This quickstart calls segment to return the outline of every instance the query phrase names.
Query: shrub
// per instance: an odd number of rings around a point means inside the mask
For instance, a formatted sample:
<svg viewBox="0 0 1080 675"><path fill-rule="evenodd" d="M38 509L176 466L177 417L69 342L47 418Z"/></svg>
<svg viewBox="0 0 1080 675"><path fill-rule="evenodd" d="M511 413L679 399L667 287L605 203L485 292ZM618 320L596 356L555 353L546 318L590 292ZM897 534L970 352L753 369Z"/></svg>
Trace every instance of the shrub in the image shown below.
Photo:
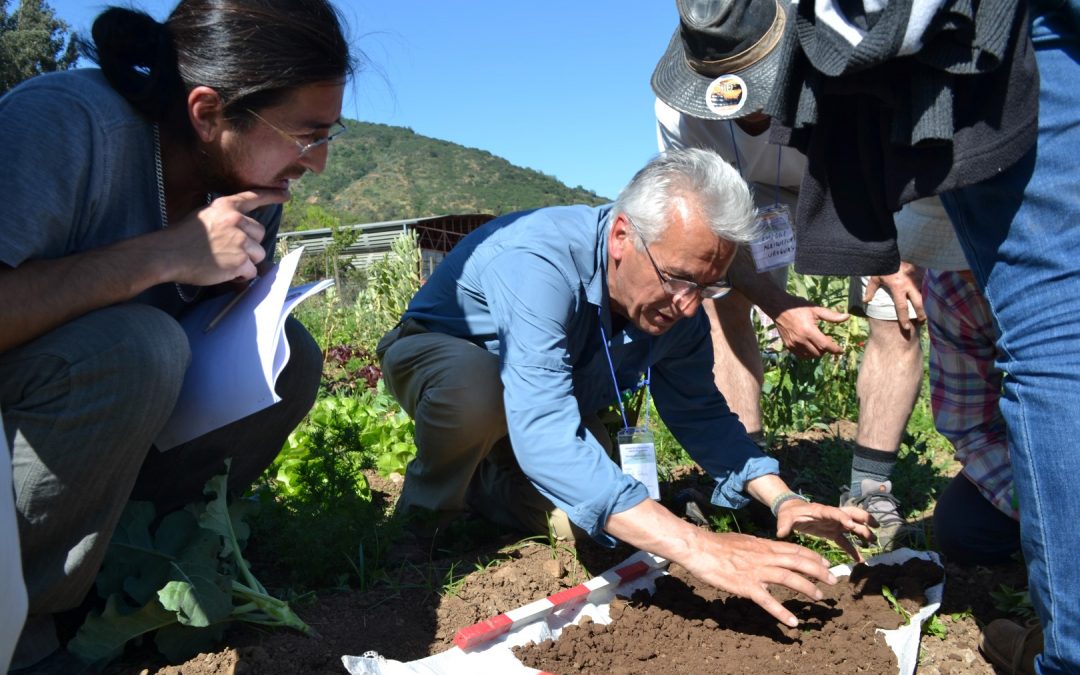
<svg viewBox="0 0 1080 675"><path fill-rule="evenodd" d="M409 232L397 238L393 243L390 251L383 258L372 263L365 273L365 285L358 295L353 306L354 322L357 329L352 341L373 353L378 342L384 334L397 324L412 298L421 286L421 253L416 232Z"/></svg>

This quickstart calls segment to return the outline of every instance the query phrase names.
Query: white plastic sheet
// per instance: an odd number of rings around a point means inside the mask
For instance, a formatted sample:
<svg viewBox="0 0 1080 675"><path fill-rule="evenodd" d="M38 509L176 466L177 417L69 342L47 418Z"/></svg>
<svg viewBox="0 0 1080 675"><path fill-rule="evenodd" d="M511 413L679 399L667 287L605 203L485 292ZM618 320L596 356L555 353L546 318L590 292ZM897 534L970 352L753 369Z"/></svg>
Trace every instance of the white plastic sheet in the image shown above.
<svg viewBox="0 0 1080 675"><path fill-rule="evenodd" d="M28 600L23 578L13 490L11 455L7 446L2 419L0 419L0 596L3 606L0 616L0 673L6 673L27 614Z"/></svg>
<svg viewBox="0 0 1080 675"><path fill-rule="evenodd" d="M456 675L464 672L479 675L534 675L541 672L521 664L512 653L512 647L551 638L557 639L565 626L578 623L583 616L590 616L595 623L610 624L609 604L614 594L629 595L639 588L655 591L655 579L668 572L656 570L640 578L622 585L610 593L611 597L552 614L546 619L522 627L505 635L483 647L466 652L456 647L442 653L406 663L387 659L373 652L358 656L342 656L343 666L352 675ZM917 664L922 624L940 608L945 581L926 590L927 603L912 618L908 624L895 630L882 631L887 643L895 651L899 664L898 675L913 675ZM912 558L921 558L941 565L937 553L901 549L870 559L869 564L901 564ZM835 576L847 576L852 571L848 565L840 565L831 569Z"/></svg>

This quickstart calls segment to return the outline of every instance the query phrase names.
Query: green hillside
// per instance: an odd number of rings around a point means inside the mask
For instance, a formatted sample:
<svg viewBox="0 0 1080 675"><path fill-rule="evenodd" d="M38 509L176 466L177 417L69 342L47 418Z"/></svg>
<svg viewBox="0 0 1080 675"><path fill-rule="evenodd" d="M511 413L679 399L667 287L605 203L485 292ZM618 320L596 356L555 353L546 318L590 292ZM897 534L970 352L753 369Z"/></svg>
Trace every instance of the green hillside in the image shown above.
<svg viewBox="0 0 1080 675"><path fill-rule="evenodd" d="M334 141L326 169L321 175L308 174L292 187L294 205L314 204L338 216L345 222L375 222L450 213L483 213L498 214L549 205L578 203L599 204L609 200L581 187L571 189L552 177L533 170L518 167L488 152L420 135L406 128L346 120L349 132Z"/></svg>

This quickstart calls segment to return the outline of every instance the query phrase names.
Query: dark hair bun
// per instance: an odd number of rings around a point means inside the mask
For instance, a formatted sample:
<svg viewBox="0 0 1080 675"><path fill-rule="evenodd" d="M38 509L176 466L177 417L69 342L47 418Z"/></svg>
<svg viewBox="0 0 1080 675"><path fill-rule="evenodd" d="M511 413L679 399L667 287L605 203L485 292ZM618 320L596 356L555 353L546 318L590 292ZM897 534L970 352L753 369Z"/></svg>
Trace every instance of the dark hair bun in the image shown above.
<svg viewBox="0 0 1080 675"><path fill-rule="evenodd" d="M175 59L169 37L164 25L143 12L119 7L110 7L95 19L92 29L93 45L82 44L82 51L99 65L110 84L138 109L153 119L159 119L163 115L165 102L170 99L170 90L177 80L175 76Z"/></svg>

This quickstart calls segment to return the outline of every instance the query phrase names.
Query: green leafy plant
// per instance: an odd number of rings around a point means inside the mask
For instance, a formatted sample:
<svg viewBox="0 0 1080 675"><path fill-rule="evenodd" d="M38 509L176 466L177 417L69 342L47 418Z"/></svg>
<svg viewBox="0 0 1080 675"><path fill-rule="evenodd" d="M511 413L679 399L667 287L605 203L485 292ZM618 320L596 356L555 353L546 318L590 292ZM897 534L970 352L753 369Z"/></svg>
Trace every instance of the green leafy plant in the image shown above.
<svg viewBox="0 0 1080 675"><path fill-rule="evenodd" d="M264 477L260 494L266 506L257 521L260 532L267 532L260 545L279 562L293 583L302 586L340 586L353 577L362 586L368 582L368 563L379 556L386 537L380 540L380 527L385 518L382 506L373 502L373 494L362 471L375 468L383 475L402 472L415 454L414 424L378 380L374 388L364 386L354 395L329 395L318 400L304 422L294 431ZM311 548L321 548L326 554L311 558Z"/></svg>
<svg viewBox="0 0 1080 675"><path fill-rule="evenodd" d="M365 416L359 399L351 396L328 396L317 400L304 422L291 433L285 446L267 471L271 477L274 492L285 497L293 497L304 491L317 495L321 486L332 484L335 488L348 487L360 494L365 494L368 488L361 472L364 462L361 441Z"/></svg>
<svg viewBox="0 0 1080 675"><path fill-rule="evenodd" d="M67 648L86 663L101 666L120 654L127 643L153 631L158 649L171 661L181 661L209 647L220 638L226 624L233 621L290 627L309 635L314 633L283 601L272 596L254 576L241 552L250 531L244 521L252 507L251 501L226 502L226 474L211 479L204 490L209 500L166 515L155 527L155 508L148 502L130 502L110 543L96 586L99 596L105 600L105 609L91 613Z"/></svg>
<svg viewBox="0 0 1080 675"><path fill-rule="evenodd" d="M948 626L937 614L933 614L928 621L925 622L922 629L922 634L933 636L943 641L947 638L949 630Z"/></svg>
<svg viewBox="0 0 1080 675"><path fill-rule="evenodd" d="M990 595L996 608L1025 622L1036 617L1028 589L1017 589L1003 583L997 591L991 591Z"/></svg>
<svg viewBox="0 0 1080 675"><path fill-rule="evenodd" d="M888 586L882 585L881 590L883 597L886 599L893 611L903 618L905 622L909 622L911 617L911 613L904 609Z"/></svg>
<svg viewBox="0 0 1080 675"><path fill-rule="evenodd" d="M382 258L373 262L365 271L365 285L357 296L353 308L355 319L356 333L353 337L353 342L373 353L378 342L400 319L412 298L421 287L421 254L417 233L410 231L395 239L389 252Z"/></svg>
<svg viewBox="0 0 1080 675"><path fill-rule="evenodd" d="M297 478L306 463L323 456L324 469L334 474L356 476L356 490L363 494L367 489L359 470L376 467L382 475L402 473L416 451L414 440L415 424L386 390L383 382L378 380L374 388L365 388L353 396L327 396L318 400L304 422L290 435L286 445L271 466L270 475L278 485L275 490L287 496L295 495Z"/></svg>
<svg viewBox="0 0 1080 675"><path fill-rule="evenodd" d="M766 357L763 389L763 423L770 433L789 429L802 430L823 420L849 419L857 414L858 404L855 385L861 353L868 335L864 320L854 317L841 324L822 323L821 329L841 346L843 352L838 355L827 355L817 359L800 359L785 351L775 351L775 337L766 329L759 330L759 344ZM845 307L847 300L847 279L843 277L811 276L792 274L789 279L789 289L791 293L823 307Z"/></svg>
<svg viewBox="0 0 1080 675"><path fill-rule="evenodd" d="M744 529L739 522L738 517L738 512L730 509L719 509L709 517L711 529L715 532L722 533L727 533L732 532L739 533L743 533Z"/></svg>
<svg viewBox="0 0 1080 675"><path fill-rule="evenodd" d="M370 461L365 455L361 441L365 417L360 400L350 396L330 396L318 400L307 418L290 436L284 448L264 475L258 494L264 506L254 523L260 535L260 550L277 562L290 583L300 587L342 587L351 576L362 586L367 582L367 557L379 551L375 525L381 520L381 511L373 501L373 496L362 470ZM321 550L321 555L311 556L311 550Z"/></svg>
<svg viewBox="0 0 1080 675"><path fill-rule="evenodd" d="M384 380L379 380L375 388L365 390L359 397L362 429L361 442L370 456L374 456L374 464L380 474L387 476L393 473L404 474L407 465L416 454L415 437L415 423L386 390Z"/></svg>

